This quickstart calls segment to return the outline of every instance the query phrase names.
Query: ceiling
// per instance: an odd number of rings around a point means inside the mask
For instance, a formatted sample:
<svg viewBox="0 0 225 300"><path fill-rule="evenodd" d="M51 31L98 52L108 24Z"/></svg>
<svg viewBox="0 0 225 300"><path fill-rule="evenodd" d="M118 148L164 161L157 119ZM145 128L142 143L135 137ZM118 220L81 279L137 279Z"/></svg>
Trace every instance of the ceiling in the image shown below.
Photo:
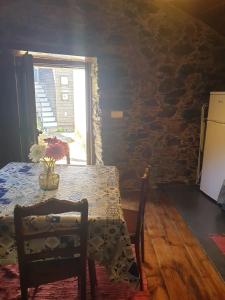
<svg viewBox="0 0 225 300"><path fill-rule="evenodd" d="M225 0L166 0L169 2L173 5L183 10L193 16L203 21L220 33L225 36Z"/></svg>

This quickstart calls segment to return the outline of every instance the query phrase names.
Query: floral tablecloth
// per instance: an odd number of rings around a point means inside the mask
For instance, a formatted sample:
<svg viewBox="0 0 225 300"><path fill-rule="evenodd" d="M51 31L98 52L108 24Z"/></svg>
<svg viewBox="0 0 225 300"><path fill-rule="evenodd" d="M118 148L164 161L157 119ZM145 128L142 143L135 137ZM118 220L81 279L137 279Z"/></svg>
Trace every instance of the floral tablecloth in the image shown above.
<svg viewBox="0 0 225 300"><path fill-rule="evenodd" d="M66 200L77 201L87 197L89 205L89 227L88 256L94 259L106 267L111 280L122 280L137 283L139 280L136 263L132 251L130 240L124 220L120 204L119 179L118 172L116 168L112 166L80 166L56 165L56 171L60 176L59 188L54 191L44 191L39 188L38 177L43 168L39 164L17 163L10 163L0 170L0 264L7 264L16 262L16 255L14 234L13 213L15 204L26 205L30 205L47 199L53 197ZM46 217L31 217L26 223L28 231L47 231L57 227L62 227L73 226L79 217L70 213L56 215L50 215ZM34 253L46 248L51 248L62 247L67 243L77 243L66 237L57 238L55 237L45 239L29 241L26 245L26 251Z"/></svg>

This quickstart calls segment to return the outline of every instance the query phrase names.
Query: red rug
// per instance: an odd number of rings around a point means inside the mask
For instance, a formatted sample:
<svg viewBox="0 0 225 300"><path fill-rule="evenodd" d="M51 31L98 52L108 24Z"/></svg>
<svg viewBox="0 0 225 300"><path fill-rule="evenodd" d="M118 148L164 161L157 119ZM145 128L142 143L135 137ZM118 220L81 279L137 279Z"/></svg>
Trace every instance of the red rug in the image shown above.
<svg viewBox="0 0 225 300"><path fill-rule="evenodd" d="M109 281L103 267L96 266L97 271L98 285L96 288L96 300L145 300L149 299L149 293L147 289L147 281L144 276L144 291L135 290L132 287L125 283L113 283ZM77 281L73 278L67 280L61 281L54 283L40 286L36 292L33 288L29 290L29 299L36 300L51 300L55 299L60 300L64 299L67 300L78 300L79 298L77 292ZM18 270L16 265L9 265L0 267L0 300L15 300L20 299L19 277ZM89 283L88 281L87 288L87 299L91 300Z"/></svg>
<svg viewBox="0 0 225 300"><path fill-rule="evenodd" d="M210 237L215 243L222 253L225 254L225 234L220 235L216 234L212 235L210 235Z"/></svg>

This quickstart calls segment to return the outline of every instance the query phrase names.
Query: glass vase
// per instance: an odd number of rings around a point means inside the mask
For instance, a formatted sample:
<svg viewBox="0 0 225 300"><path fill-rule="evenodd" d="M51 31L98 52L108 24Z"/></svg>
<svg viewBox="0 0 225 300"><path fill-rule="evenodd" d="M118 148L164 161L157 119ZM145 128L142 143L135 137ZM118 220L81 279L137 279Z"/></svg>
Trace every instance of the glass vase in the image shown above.
<svg viewBox="0 0 225 300"><path fill-rule="evenodd" d="M41 189L46 190L54 190L58 188L59 182L60 177L59 174L55 173L54 170L54 165L50 167L46 167L44 164L44 170L39 176L39 184Z"/></svg>

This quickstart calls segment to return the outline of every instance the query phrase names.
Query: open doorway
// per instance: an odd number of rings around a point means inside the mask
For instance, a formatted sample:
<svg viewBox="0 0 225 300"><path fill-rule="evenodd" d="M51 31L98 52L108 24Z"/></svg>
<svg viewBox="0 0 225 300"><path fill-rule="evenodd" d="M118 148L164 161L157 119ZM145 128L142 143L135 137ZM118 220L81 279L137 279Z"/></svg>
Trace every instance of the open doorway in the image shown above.
<svg viewBox="0 0 225 300"><path fill-rule="evenodd" d="M39 131L45 137L55 136L63 141L68 143L70 150L70 164L87 164L86 122L86 98L85 75L85 67L65 67L59 66L55 67L48 65L41 65L34 63L35 98L36 102L36 110L37 126ZM66 158L65 160L59 161L59 163L66 163Z"/></svg>
<svg viewBox="0 0 225 300"><path fill-rule="evenodd" d="M35 94L36 110L37 128L40 133L40 137L43 138L55 136L63 141L68 143L70 151L70 164L84 165L88 163L88 153L90 153L89 145L88 141L90 137L87 136L88 132L88 113L89 109L87 100L88 95L87 91L88 89L87 84L91 84L91 80L87 80L88 75L85 66L84 58L80 58L74 57L70 60L64 56L56 55L48 55L43 58L44 53L39 53L34 56L34 72ZM58 162L59 163L66 163L66 158Z"/></svg>

